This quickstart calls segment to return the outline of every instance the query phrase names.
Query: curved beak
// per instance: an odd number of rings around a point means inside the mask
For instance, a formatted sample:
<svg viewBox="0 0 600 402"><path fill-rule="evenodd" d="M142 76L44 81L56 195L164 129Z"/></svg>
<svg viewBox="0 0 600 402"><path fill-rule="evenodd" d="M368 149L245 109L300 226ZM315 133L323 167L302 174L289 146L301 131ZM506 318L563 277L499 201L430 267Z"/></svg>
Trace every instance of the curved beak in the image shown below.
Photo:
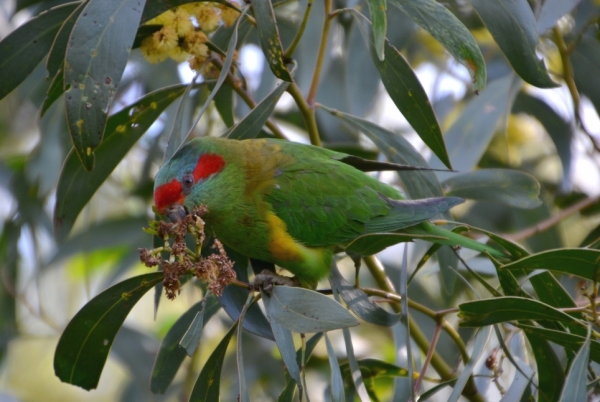
<svg viewBox="0 0 600 402"><path fill-rule="evenodd" d="M166 208L165 212L166 216L173 222L176 223L181 221L187 216L188 212L186 208L183 205L175 203Z"/></svg>

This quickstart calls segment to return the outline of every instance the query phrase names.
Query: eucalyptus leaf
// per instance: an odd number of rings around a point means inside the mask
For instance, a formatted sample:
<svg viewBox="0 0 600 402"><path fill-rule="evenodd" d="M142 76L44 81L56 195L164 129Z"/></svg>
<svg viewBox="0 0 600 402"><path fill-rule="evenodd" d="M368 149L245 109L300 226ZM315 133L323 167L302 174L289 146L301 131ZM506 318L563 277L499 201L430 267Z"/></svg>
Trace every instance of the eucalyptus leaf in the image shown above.
<svg viewBox="0 0 600 402"><path fill-rule="evenodd" d="M485 326L515 320L552 320L568 322L575 322L575 318L552 307L536 300L521 297L507 296L489 299L466 302L459 305L460 313L459 311L460 325L463 327L474 327Z"/></svg>
<svg viewBox="0 0 600 402"><path fill-rule="evenodd" d="M189 399L190 402L209 401L219 401L221 378L221 373L226 352L231 338L236 331L238 323L236 322L226 334L218 345L213 351L204 365L195 383Z"/></svg>
<svg viewBox="0 0 600 402"><path fill-rule="evenodd" d="M150 383L150 388L153 393L164 394L172 382L178 370L186 356L186 349L179 346L182 339L197 316L201 314L203 323L207 322L218 310L220 306L214 297L210 297L207 302L203 300L195 304L187 311L174 323L165 336L162 342L152 370L152 375ZM200 339L196 339L196 345Z"/></svg>
<svg viewBox="0 0 600 402"><path fill-rule="evenodd" d="M164 88L146 95L134 103L113 115L108 119L104 141L95 151L97 164L93 172L87 172L81 165L76 154L72 151L66 158L57 187L54 215L54 237L60 243L67 237L78 215L96 191L137 141L173 101L183 93L185 86L181 85Z"/></svg>
<svg viewBox="0 0 600 402"><path fill-rule="evenodd" d="M586 339L586 340L571 363L569 370L566 377L560 400L566 402L585 402L588 400L587 393L587 388L588 368L590 353L590 340L591 328Z"/></svg>
<svg viewBox="0 0 600 402"><path fill-rule="evenodd" d="M285 81L291 82L292 79L285 65L283 58L283 52L281 42L275 19L275 15L272 7L271 0L253 0L252 6L259 34L261 46L268 65L276 77Z"/></svg>
<svg viewBox="0 0 600 402"><path fill-rule="evenodd" d="M501 270L522 270L520 269L532 270L541 268L573 275L594 281L599 280L600 270L597 262L600 257L600 250L590 249L574 249L565 248L545 251L525 257L516 261L501 266Z"/></svg>
<svg viewBox="0 0 600 402"><path fill-rule="evenodd" d="M335 288L349 308L359 317L365 321L376 325L385 326L391 326L397 324L400 318L400 314L393 314L387 311L375 302L371 301L363 291L350 285L340 273L336 266L332 266L330 281L332 288Z"/></svg>
<svg viewBox="0 0 600 402"><path fill-rule="evenodd" d="M57 346L54 358L54 367L55 373L61 381L89 390L96 388L113 341L128 314L143 295L163 279L162 271L128 279L102 292L87 303L73 318L67 326L61 336Z"/></svg>
<svg viewBox="0 0 600 402"><path fill-rule="evenodd" d="M276 302L273 297L268 296L262 291L261 291L265 308L277 346L290 376L296 383L300 390L302 387L302 381L300 375L300 366L296 359L296 354L292 332L287 328L279 323L279 321L273 316L274 310L276 307Z"/></svg>
<svg viewBox="0 0 600 402"><path fill-rule="evenodd" d="M372 26L373 31L372 32L375 51L378 58L381 62L385 59L384 48L385 44L387 27L386 10L387 9L386 0L369 0L368 3Z"/></svg>
<svg viewBox="0 0 600 402"><path fill-rule="evenodd" d="M271 323L275 320L279 324L293 332L302 333L312 333L333 330L358 325L358 321L341 305L325 295L308 289L291 287L275 286L269 301L269 308L268 313Z"/></svg>
<svg viewBox="0 0 600 402"><path fill-rule="evenodd" d="M580 350L586 341L586 336L578 335L563 331L556 330L523 324L519 324L518 327L526 333L529 333L561 346L571 351L576 352ZM591 339L590 344L590 359L597 363L600 363L600 342Z"/></svg>
<svg viewBox="0 0 600 402"><path fill-rule="evenodd" d="M541 200L539 199L540 185L534 177L521 171L504 169L480 169L475 171L458 174L451 177L442 182L443 187L446 195L460 197L468 199L491 201L498 202L511 206L528 209L537 207L541 204Z"/></svg>
<svg viewBox="0 0 600 402"><path fill-rule="evenodd" d="M456 60L467 68L473 78L475 92L485 89L486 84L486 68L485 61L477 43L472 35L459 19L440 3L434 0L390 0L393 5L397 7L428 32L445 47Z"/></svg>
<svg viewBox="0 0 600 402"><path fill-rule="evenodd" d="M470 0L473 6L498 45L514 69L524 81L541 88L551 88L559 86L549 76L543 61L538 59L536 48L539 42L539 37L537 31L537 26L533 12L527 0L504 0L500 2L483 0Z"/></svg>
<svg viewBox="0 0 600 402"><path fill-rule="evenodd" d="M331 390L331 398L332 402L341 402L345 401L345 396L342 377L339 364L335 355L335 352L327 335L325 333L325 340L328 357L331 371L331 382L330 386Z"/></svg>
<svg viewBox="0 0 600 402"><path fill-rule="evenodd" d="M88 0L74 26L70 35L65 57L64 79L66 112L69 129L75 150L85 170L90 171L94 168L94 150L100 145L107 127L108 108L120 82L140 21L145 0Z"/></svg>
<svg viewBox="0 0 600 402"><path fill-rule="evenodd" d="M273 112L280 97L289 85L288 81L280 84L246 116L231 130L227 136L230 139L246 139L255 138L260 132L266 122Z"/></svg>
<svg viewBox="0 0 600 402"><path fill-rule="evenodd" d="M373 38L369 21L360 13L354 11L353 15L371 51L371 57L378 70L383 83L388 93L398 108L420 137L446 166L451 169L451 164L437 119L427 96L415 73L399 51L386 40L384 44L385 61L379 59L374 48Z"/></svg>
<svg viewBox="0 0 600 402"><path fill-rule="evenodd" d="M31 73L50 50L55 36L64 22L80 3L72 2L55 7L29 20L0 41L0 52L3 56L0 61L0 99L2 99L16 88Z"/></svg>

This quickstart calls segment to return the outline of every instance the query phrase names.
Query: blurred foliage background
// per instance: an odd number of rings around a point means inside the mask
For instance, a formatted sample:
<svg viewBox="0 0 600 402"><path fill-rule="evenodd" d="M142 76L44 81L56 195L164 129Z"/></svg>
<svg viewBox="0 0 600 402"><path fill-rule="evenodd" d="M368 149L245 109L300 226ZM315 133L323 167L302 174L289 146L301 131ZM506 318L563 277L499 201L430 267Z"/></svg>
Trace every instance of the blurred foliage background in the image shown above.
<svg viewBox="0 0 600 402"><path fill-rule="evenodd" d="M152 237L141 230L151 217L153 177L161 164L172 132L186 134L214 85L215 71L188 93L184 107L174 100L145 128L131 147L98 151L94 169L111 169L92 191L76 184L62 199L57 186L73 144L66 117L64 95L51 93L55 76L48 75L47 62L33 60L30 74L11 64L17 51L0 43L1 96L0 110L0 401L131 401L186 400L201 368L233 321L221 310L205 325L200 349L185 361L165 395L152 394L149 385L153 364L163 338L173 323L203 296L200 288L188 285L174 302L163 300L155 316L152 291L136 304L116 338L97 389L89 392L59 381L51 367L56 344L67 323L84 304L106 288L127 278L150 272L139 262L138 247L151 247ZM509 3L534 15L538 29L508 30L500 15L489 20L481 1L451 0L440 3L466 27L481 50L488 78L466 58L458 62L434 34L408 10L417 2L388 0L386 37L399 50L415 72L435 111L453 168L463 173L485 168L509 168L530 174L540 183L539 205L535 207L516 192L504 200L485 188L452 212L456 220L499 234L518 243L531 253L554 249L592 246L596 250L600 242L600 3L596 0L514 0ZM323 58L318 60L326 5L335 10L352 7L369 16L366 1L315 1L305 30L294 53L294 80L301 95L313 91L318 104L365 119L409 141L434 168L443 166L392 101L354 16L348 12L338 12L331 22ZM258 31L246 22L240 25L236 63L245 85L231 97L232 116L210 103L191 135L220 135L274 90L277 80L264 57ZM486 290L462 264L440 275L440 256L427 262L408 286L408 298L435 311L457 307L458 303L479 298ZM188 63L169 59L157 64L148 63L138 48L133 48L107 114L114 115L143 96L164 87L189 82L195 76ZM253 400L276 400L285 382L278 352L271 341L250 335L243 337L246 379ZM315 116L319 137L324 146L368 158L381 158L386 142L375 143L347 121L317 107ZM352 329L354 352L359 359L377 358L406 368L406 335L399 327L385 328L364 323ZM518 373L493 335L486 343L474 372L482 375L474 381L486 401L506 398ZM284 92L261 136L283 135L291 140L316 143L306 128L306 116L290 94ZM0 0L0 38L5 38L33 17L67 2L56 0ZM278 30L284 50L292 43L305 14L306 1L273 1ZM325 342L318 343L306 373L310 400L328 400L329 366ZM503 338L513 356L536 370L531 348L521 330L505 325ZM381 400L407 400L407 377L380 375L373 386ZM577 305L597 296L597 286L574 276L562 275L559 281ZM238 391L235 355L231 347L223 369L222 400L235 400ZM398 284L403 246L394 246L378 255L391 282ZM487 259L467 255L470 269L498 287L495 266ZM435 349L453 368L460 356L452 340L442 331ZM57 199L64 210L83 203L64 233L56 222ZM410 316L430 340L436 331L436 321L414 310ZM420 242L409 246L408 272L412 272L430 245ZM410 190L410 173L380 173L380 179ZM561 369L566 372L573 362L574 354L554 345ZM346 349L340 330L329 334L341 362ZM209 38L225 46L232 29L221 25ZM378 287L367 269L361 271L361 286ZM347 258L338 263L346 278L353 277L352 263ZM599 400L595 377L589 379L591 400ZM459 328L465 343L473 339L473 328ZM426 353L413 346L418 371ZM322 66L317 87L311 89L316 65ZM170 8L176 2L154 1L156 7ZM497 355L497 364L490 369L483 361ZM532 73L530 59L544 60ZM136 44L149 35L141 26ZM451 387L434 397L446 401ZM232 96L227 82L220 96ZM445 317L457 327L456 313ZM74 180L87 181L84 170ZM519 283L527 290L531 288L522 277ZM522 43L532 39L534 51ZM443 181L450 174L441 172L437 177Z"/></svg>

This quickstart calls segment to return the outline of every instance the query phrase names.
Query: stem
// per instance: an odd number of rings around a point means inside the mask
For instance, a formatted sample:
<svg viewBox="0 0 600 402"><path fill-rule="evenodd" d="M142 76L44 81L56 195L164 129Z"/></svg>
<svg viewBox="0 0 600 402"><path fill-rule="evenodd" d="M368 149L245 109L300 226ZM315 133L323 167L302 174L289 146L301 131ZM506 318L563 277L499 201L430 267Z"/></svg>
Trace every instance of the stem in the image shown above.
<svg viewBox="0 0 600 402"><path fill-rule="evenodd" d="M314 114L314 103L320 78L323 62L325 57L331 20L330 21L329 15L332 9L332 0L324 0L324 5L325 9L324 11L325 15L322 34L316 63L313 78L309 92L306 100L313 110Z"/></svg>
<svg viewBox="0 0 600 402"><path fill-rule="evenodd" d="M428 351L426 358L418 378L414 385L414 392L418 394L422 380L425 375L426 371L428 367L428 364L432 357L432 354L439 339L439 336L441 332L441 325L436 325L432 339L431 346Z"/></svg>
<svg viewBox="0 0 600 402"><path fill-rule="evenodd" d="M294 81L288 86L287 92L292 96L296 103L302 115L303 115L309 137L312 145L321 146L321 142L317 126L314 107L310 107L309 105L302 95L298 87Z"/></svg>
<svg viewBox="0 0 600 402"><path fill-rule="evenodd" d="M556 215L533 226L512 234L503 235L504 238L514 241L520 241L547 230L561 222L565 218L590 206L600 201L600 196L597 196L584 199L566 208Z"/></svg>
<svg viewBox="0 0 600 402"><path fill-rule="evenodd" d="M313 4L313 0L308 0L306 9L300 26L292 42L288 48L285 52L283 56L284 60L292 58L294 52L302 37L306 27L312 8Z"/></svg>
<svg viewBox="0 0 600 402"><path fill-rule="evenodd" d="M393 293L394 289L385 273L381 268L381 266L374 256L370 256L363 259L369 270L373 276L380 288L389 293ZM410 336L424 353L428 353L431 347L430 343L416 322L409 316L409 322ZM431 364L444 382L454 378L453 372L449 365L445 362L437 352L433 351L431 354ZM483 402L484 400L482 396L478 391L476 387L472 376L470 376L468 381L463 390L462 395L469 400L473 402ZM396 312L400 312L400 306L394 302L392 306Z"/></svg>

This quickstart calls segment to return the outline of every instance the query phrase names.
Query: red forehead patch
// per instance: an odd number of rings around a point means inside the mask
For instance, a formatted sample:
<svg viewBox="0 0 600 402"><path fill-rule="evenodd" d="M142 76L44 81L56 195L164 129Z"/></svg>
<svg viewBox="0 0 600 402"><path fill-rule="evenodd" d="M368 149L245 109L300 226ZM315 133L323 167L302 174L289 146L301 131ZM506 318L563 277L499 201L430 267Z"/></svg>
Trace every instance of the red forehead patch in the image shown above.
<svg viewBox="0 0 600 402"><path fill-rule="evenodd" d="M205 154L201 155L193 172L195 182L205 179L214 174L219 172L224 168L225 162L221 156L214 154Z"/></svg>
<svg viewBox="0 0 600 402"><path fill-rule="evenodd" d="M184 198L182 194L182 187L180 182L176 179L172 179L171 182L163 184L156 189L154 193L154 202L157 209L161 214L164 213L165 209L170 205L177 202L182 203Z"/></svg>

